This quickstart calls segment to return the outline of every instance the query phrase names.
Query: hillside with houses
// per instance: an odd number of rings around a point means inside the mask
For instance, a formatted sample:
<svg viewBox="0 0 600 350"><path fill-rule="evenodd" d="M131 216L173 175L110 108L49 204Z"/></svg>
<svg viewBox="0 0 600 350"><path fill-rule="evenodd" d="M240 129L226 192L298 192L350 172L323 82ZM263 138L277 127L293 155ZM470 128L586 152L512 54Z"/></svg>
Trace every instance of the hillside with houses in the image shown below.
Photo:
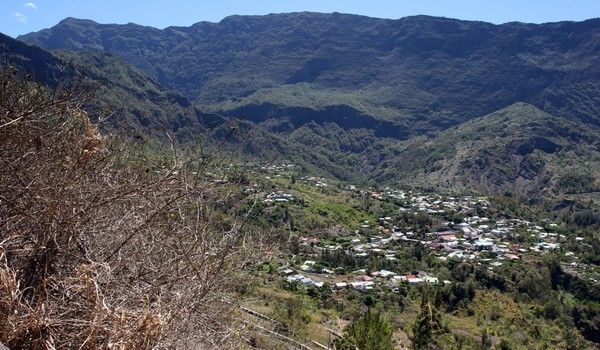
<svg viewBox="0 0 600 350"><path fill-rule="evenodd" d="M318 177L303 176L301 168L292 164L250 166L246 172L252 175L243 193L256 204L254 218L276 226L281 239L280 248L264 252L262 270L258 273L253 293L244 303L246 308L268 315L275 322L285 322L286 317L300 317L291 334L310 345L313 340L321 344L331 344L333 338L343 336L344 326L364 310L366 299L370 306L382 310L395 328L394 338L397 344L410 345L419 302L418 295L435 294L448 331L437 334L477 347L483 334L492 337L490 343L498 348L510 343L515 349L534 344L533 348L541 348L557 340L557 335L566 332L557 321L566 316L565 300L592 300L600 295L600 271L595 253L599 246L593 240L593 232L565 223L558 212L553 215L521 204L509 197L482 197L465 194L424 193L401 188L364 186ZM534 334L524 325L516 326L510 323L533 316L532 311L544 320ZM581 328L583 336L578 343L589 347L595 336ZM294 299L306 306L306 311L293 311ZM511 340L511 331L521 334L521 345ZM550 312L548 304L559 309ZM283 318L281 308L287 310Z"/></svg>
<svg viewBox="0 0 600 350"><path fill-rule="evenodd" d="M53 27L15 39L0 33L0 207L0 343L12 349L416 349L600 349L600 19L540 24L517 23L496 24L426 16L385 19L346 14L301 12L253 16L230 16L217 23L200 22L187 27L152 28L135 24L104 24L68 17Z"/></svg>

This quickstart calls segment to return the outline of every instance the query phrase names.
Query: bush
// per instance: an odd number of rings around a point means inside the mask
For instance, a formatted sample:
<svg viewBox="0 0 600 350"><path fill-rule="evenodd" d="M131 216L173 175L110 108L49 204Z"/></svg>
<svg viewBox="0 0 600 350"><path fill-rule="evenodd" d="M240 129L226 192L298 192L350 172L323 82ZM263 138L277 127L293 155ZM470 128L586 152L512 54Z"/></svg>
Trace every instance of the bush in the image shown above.
<svg viewBox="0 0 600 350"><path fill-rule="evenodd" d="M66 88L63 83L53 90L34 82L7 64L0 74L0 333L0 340L11 348L64 349L121 348L142 349L171 347L182 348L193 343L220 343L226 339L237 340L230 336L233 330L221 326L235 304L225 303L223 296L242 281L243 267L250 261L251 245L260 242L256 232L229 218L212 203L228 201L202 175L205 171L191 167L193 157L185 158L178 154L174 145L162 162L154 161L137 141L120 141L102 136L82 106L91 96L80 80Z"/></svg>

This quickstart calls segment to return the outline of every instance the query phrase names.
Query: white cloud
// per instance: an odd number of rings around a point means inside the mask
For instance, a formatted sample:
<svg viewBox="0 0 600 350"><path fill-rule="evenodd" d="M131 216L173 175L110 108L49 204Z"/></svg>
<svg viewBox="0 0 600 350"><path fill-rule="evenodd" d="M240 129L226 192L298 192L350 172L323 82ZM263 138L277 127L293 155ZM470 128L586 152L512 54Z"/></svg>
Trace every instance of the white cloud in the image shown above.
<svg viewBox="0 0 600 350"><path fill-rule="evenodd" d="M27 2L29 3L25 3L24 6L34 10L37 10L37 6L36 4L32 2Z"/></svg>
<svg viewBox="0 0 600 350"><path fill-rule="evenodd" d="M19 12L17 12L13 14L19 22L27 22L27 16Z"/></svg>

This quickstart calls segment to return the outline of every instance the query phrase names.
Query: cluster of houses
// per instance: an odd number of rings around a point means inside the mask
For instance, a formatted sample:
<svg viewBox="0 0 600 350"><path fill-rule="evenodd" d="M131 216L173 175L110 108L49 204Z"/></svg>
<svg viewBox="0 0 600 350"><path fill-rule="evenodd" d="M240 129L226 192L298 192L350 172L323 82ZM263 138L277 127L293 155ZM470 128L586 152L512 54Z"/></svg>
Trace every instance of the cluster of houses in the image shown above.
<svg viewBox="0 0 600 350"><path fill-rule="evenodd" d="M265 172L273 174L279 174L290 170L294 168L296 166L293 164L284 164L286 163L278 165L272 164L265 166L263 166L260 168L262 172Z"/></svg>
<svg viewBox="0 0 600 350"><path fill-rule="evenodd" d="M497 268L509 262L519 262L524 254L533 253L542 253L560 248L560 241L566 239L565 236L547 231L557 225L551 222L545 222L543 228L535 223L520 219L493 219L478 216L476 208L481 212L485 212L489 205L488 201L471 197L453 198L443 198L438 196L408 195L404 192L388 189L384 192L366 191L361 192L375 200L383 200L389 197L402 200L406 205L399 207L398 211L417 213L424 210L428 215L437 215L442 219L448 212L459 213L465 218L460 223L444 222L445 230L438 232L428 232L423 235L395 226L391 217L380 218L376 227L367 221L359 225L356 238L349 238L350 244L320 245L318 238L301 237L300 244L310 244L318 249L336 250L342 249L358 258L365 258L374 253L390 261L397 260L396 252L388 242L397 241L416 242L431 250L438 260L457 259L463 261L475 261L492 269ZM375 271L368 275L363 271L359 270L354 272L348 280L336 282L331 285L334 289L352 288L359 290L371 290L378 284L392 287L398 283L417 284L431 284L450 283L450 280L439 281L436 276L422 272L417 275L399 273L385 270ZM322 286L322 284L300 273L287 268L289 275L286 279L291 282L298 281L304 285ZM375 227L378 233L366 239L359 234L360 230ZM314 261L307 260L299 269L304 273L311 273ZM320 275L333 275L334 271L325 269L318 271ZM529 236L527 240L517 240L520 234ZM359 191L354 187L349 190Z"/></svg>
<svg viewBox="0 0 600 350"><path fill-rule="evenodd" d="M293 195L280 190L281 191L272 192L269 194L267 194L263 200L263 204L264 203L285 202L288 202L294 199L295 199Z"/></svg>
<svg viewBox="0 0 600 350"><path fill-rule="evenodd" d="M401 275L391 271L383 270L372 272L371 275L367 275L366 270L362 269L354 272L354 277L350 280L333 282L328 284L333 290L341 290L350 288L361 291L367 291L372 290L377 286L385 286L394 289L401 283L414 284L424 284L435 285L439 284L438 278L432 275L425 273L421 273L418 275L411 274L407 275ZM287 275L286 279L288 283L293 283L297 282L306 287L310 286L314 286L321 289L325 286L325 282L321 281L317 281L301 273L297 273L292 269L285 266L282 270L282 274ZM326 271L325 269L320 272L332 274L334 271ZM307 265L311 265L311 261L307 261L303 266ZM443 283L450 283L450 281L444 280Z"/></svg>
<svg viewBox="0 0 600 350"><path fill-rule="evenodd" d="M388 239L400 239L418 241L435 251L435 255L441 260L453 258L461 260L476 260L482 263L488 263L492 266L501 266L505 260L516 261L520 260L522 255L529 252L538 252L542 253L560 248L560 241L566 239L564 235L548 232L546 228L539 226L535 223L520 219L502 219L494 220L476 215L476 207L485 212L489 205L489 201L468 196L460 198L443 198L439 196L426 196L417 194L408 198L404 192L390 190L385 193L396 198L407 199L406 204L398 210L406 212L425 212L430 215L436 215L442 218L448 213L458 213L464 217L463 222L455 223L445 221L443 225L449 229L439 232L429 232L424 237L416 238L414 232L401 230L394 226L390 226L389 218L379 218L382 224L379 228L382 234L393 231ZM532 244L516 243L518 235L528 235L527 239L520 241L536 242ZM547 221L544 226L551 229L557 227L557 224ZM483 254L488 251L495 254Z"/></svg>
<svg viewBox="0 0 600 350"><path fill-rule="evenodd" d="M481 213L487 213L490 203L485 199L471 196L453 197L445 197L437 195L427 195L388 188L378 191L370 189L361 189L354 185L348 185L346 190L374 201L393 201L399 213L413 214L424 213L441 221L444 229L440 231L438 226L436 232L418 233L412 228L398 226L390 216L379 218L378 223L362 222L352 236L348 237L349 244L333 244L328 240L320 241L319 237L299 237L299 244L310 245L313 250L335 250L342 249L358 258L366 258L372 254L376 254L386 260L393 262L397 260L397 252L391 248L395 244L387 244L393 241L418 243L431 250L436 258L442 261L453 260L472 261L495 269L512 262L517 263L527 254L542 254L546 252L559 249L562 241L567 240L564 235L552 232L558 225L547 220L541 224L521 219L502 219L485 217ZM312 268L311 261L307 260L295 270L286 267L284 274L289 282L298 282L306 286L314 285L319 288L323 286L322 280L330 278L330 286L335 289L353 288L359 290L370 290L379 284L392 286L399 283L414 284L430 284L451 283L447 281L439 281L437 277L423 272L416 275L384 270L362 273L360 269L343 281L338 281L333 270L321 269L316 273ZM296 197L287 191L279 190L264 195L263 202L270 204L293 201ZM264 166L261 170L272 176L288 176L295 166L290 164ZM297 180L319 187L329 187L327 179L320 177L301 177ZM463 222L453 222L452 215L461 217ZM247 190L256 193L258 184ZM579 265L575 263L569 267L581 269ZM367 231L371 233L367 236L360 233ZM577 256L570 257L576 262Z"/></svg>

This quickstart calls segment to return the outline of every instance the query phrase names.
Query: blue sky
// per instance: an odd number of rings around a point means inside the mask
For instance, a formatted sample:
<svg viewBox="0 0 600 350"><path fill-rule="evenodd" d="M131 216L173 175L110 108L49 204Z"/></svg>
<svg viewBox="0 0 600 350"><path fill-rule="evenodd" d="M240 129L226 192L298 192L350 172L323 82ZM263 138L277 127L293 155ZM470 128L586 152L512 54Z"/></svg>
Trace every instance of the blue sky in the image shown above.
<svg viewBox="0 0 600 350"><path fill-rule="evenodd" d="M395 19L407 16L421 14L469 20L479 20L498 24L514 21L538 23L572 20L577 21L600 17L600 0L368 0L221 0L211 1L185 0L147 0L141 1L117 0L0 0L0 32L13 37L53 26L66 17L72 17L90 19L100 23L134 23L161 28L172 25L187 26L200 21L217 22L229 15L262 15L272 13L303 11L352 13L374 17Z"/></svg>

